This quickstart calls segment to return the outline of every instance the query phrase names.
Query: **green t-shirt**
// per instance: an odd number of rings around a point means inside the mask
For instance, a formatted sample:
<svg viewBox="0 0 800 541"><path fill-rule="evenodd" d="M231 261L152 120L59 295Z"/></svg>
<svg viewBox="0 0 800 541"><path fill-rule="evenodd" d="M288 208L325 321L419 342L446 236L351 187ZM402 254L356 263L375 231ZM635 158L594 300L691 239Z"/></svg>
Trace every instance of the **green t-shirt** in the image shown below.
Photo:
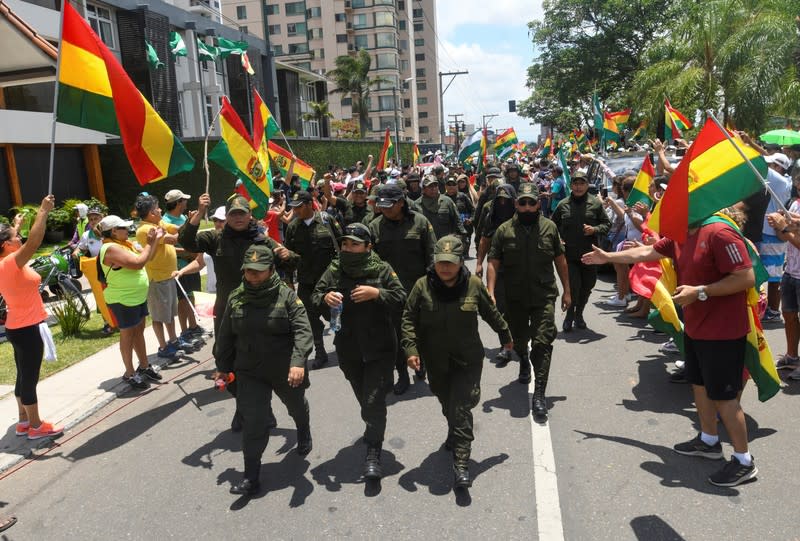
<svg viewBox="0 0 800 541"><path fill-rule="evenodd" d="M110 243L104 243L100 250L100 256L101 266L106 278L107 286L103 293L107 304L118 303L127 306L137 306L146 303L149 284L148 278L144 268L136 270L123 268L115 270L103 263L105 255Z"/></svg>

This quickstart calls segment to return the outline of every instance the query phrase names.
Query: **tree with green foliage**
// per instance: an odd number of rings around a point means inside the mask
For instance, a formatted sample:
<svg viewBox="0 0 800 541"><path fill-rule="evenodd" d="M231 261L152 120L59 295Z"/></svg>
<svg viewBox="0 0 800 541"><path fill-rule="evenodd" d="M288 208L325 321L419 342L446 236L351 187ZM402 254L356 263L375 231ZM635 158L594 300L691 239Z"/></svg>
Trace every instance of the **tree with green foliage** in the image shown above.
<svg viewBox="0 0 800 541"><path fill-rule="evenodd" d="M328 133L327 124L327 119L333 117L333 115L328 109L329 105L328 101L317 102L311 101L307 103L310 111L302 115L302 119L305 121L317 121L319 128L320 137Z"/></svg>
<svg viewBox="0 0 800 541"><path fill-rule="evenodd" d="M353 111L357 114L361 135L366 136L369 132L368 118L369 108L369 96L371 87L387 81L381 77L370 78L369 74L371 63L371 57L365 49L361 49L354 55L342 55L335 59L336 68L328 72L327 75L337 87L329 92L333 94L342 94L351 96Z"/></svg>

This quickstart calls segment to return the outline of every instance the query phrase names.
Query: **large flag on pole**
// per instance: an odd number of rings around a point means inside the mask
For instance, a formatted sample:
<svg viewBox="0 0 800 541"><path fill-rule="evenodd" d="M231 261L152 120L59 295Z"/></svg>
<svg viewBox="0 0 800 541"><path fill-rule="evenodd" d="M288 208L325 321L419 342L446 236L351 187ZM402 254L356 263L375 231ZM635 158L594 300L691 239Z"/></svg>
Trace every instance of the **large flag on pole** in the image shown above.
<svg viewBox="0 0 800 541"><path fill-rule="evenodd" d="M130 79L116 58L69 2L64 2L62 37L59 58L60 66L56 119L61 122L120 136L127 156L138 182L144 185L194 168L194 160L163 120L142 95Z"/></svg>
<svg viewBox="0 0 800 541"><path fill-rule="evenodd" d="M390 132L390 130L387 126L385 134L383 145L377 164L377 169L380 171L384 170L388 165L390 160L394 153L393 143L392 142Z"/></svg>
<svg viewBox="0 0 800 541"><path fill-rule="evenodd" d="M282 175L286 176L293 157L292 153L270 140L268 143L269 156L281 172ZM294 156L294 163L293 174L297 174L301 182L303 189L307 188L312 181L316 173L314 169L307 163ZM286 179L287 183L292 179Z"/></svg>
<svg viewBox="0 0 800 541"><path fill-rule="evenodd" d="M551 136L547 136L547 137L543 145L538 154L538 158L547 158L552 152L552 141Z"/></svg>
<svg viewBox="0 0 800 541"><path fill-rule="evenodd" d="M682 132L692 128L692 123L679 111L671 106L669 100L665 100L665 122L664 127L665 131L664 136L664 143L668 142L677 138L682 138Z"/></svg>
<svg viewBox="0 0 800 541"><path fill-rule="evenodd" d="M518 138L513 127L505 131L497 137L494 146L495 153L501 160L514 151L514 145L518 143Z"/></svg>
<svg viewBox="0 0 800 541"><path fill-rule="evenodd" d="M180 34L173 30L170 34L170 40L169 44L170 48L170 52L174 58L180 56L187 56L187 49L184 41Z"/></svg>
<svg viewBox="0 0 800 541"><path fill-rule="evenodd" d="M601 148L603 148L604 132L604 116L597 91L593 95L592 106L593 104L594 130L594 136L600 144Z"/></svg>
<svg viewBox="0 0 800 541"><path fill-rule="evenodd" d="M619 128L614 118L608 113L604 113L603 134L605 140L607 141L620 142L620 137Z"/></svg>
<svg viewBox="0 0 800 541"><path fill-rule="evenodd" d="M258 218L265 216L269 206L270 184L268 177L268 163L264 162L246 129L241 119L229 102L227 97L223 97L219 119L221 131L221 138L218 144L209 154L209 158L242 180L247 191L257 206L254 210L254 215Z"/></svg>
<svg viewBox="0 0 800 541"><path fill-rule="evenodd" d="M462 163L468 163L471 157L477 152L481 151L481 143L483 135L481 128L472 133L469 137L465 138L460 147L458 153L458 161Z"/></svg>
<svg viewBox="0 0 800 541"><path fill-rule="evenodd" d="M762 181L754 173L734 145L747 157L762 177L766 175L767 165L760 153L737 137L727 138L725 133L712 121L707 120L671 177L668 187L649 219L649 225L655 231L678 242L683 242L690 227L695 226L716 212L733 204L764 188Z"/></svg>
<svg viewBox="0 0 800 541"><path fill-rule="evenodd" d="M559 149L557 154L559 162L559 166L561 167L563 172L562 177L564 178L566 189L569 190L571 185L571 177L568 164L566 158L562 149Z"/></svg>
<svg viewBox="0 0 800 541"><path fill-rule="evenodd" d="M610 112L606 114L613 120L618 127L624 127L629 120L632 111L630 108L624 109L626 110L615 112Z"/></svg>

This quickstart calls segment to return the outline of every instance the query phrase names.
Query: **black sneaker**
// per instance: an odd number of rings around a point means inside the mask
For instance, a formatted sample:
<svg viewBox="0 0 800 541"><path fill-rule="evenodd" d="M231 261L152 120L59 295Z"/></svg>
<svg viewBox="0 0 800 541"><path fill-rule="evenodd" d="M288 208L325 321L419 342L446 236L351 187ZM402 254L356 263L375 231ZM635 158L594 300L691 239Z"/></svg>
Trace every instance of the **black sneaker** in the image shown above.
<svg viewBox="0 0 800 541"><path fill-rule="evenodd" d="M708 481L714 485L724 487L731 487L736 486L744 482L755 478L758 472L753 459L751 459L751 464L747 466L742 465L736 457L732 456L730 461L719 471L709 476Z"/></svg>
<svg viewBox="0 0 800 541"><path fill-rule="evenodd" d="M672 383L680 384L684 384L688 383L686 376L685 369L677 369L670 375L669 380Z"/></svg>
<svg viewBox="0 0 800 541"><path fill-rule="evenodd" d="M693 439L686 442L677 444L673 447L674 451L680 454L688 456L697 456L715 460L723 459L721 444L719 441L714 445L710 446L704 443L699 434Z"/></svg>
<svg viewBox="0 0 800 541"><path fill-rule="evenodd" d="M144 380L140 374L137 372L130 376L122 376L123 381L135 389L149 389L149 383Z"/></svg>
<svg viewBox="0 0 800 541"><path fill-rule="evenodd" d="M146 378L152 381L157 382L161 380L163 376L159 372L154 369L152 365L151 365L146 368L140 368L142 367L137 368L137 374L143 378Z"/></svg>

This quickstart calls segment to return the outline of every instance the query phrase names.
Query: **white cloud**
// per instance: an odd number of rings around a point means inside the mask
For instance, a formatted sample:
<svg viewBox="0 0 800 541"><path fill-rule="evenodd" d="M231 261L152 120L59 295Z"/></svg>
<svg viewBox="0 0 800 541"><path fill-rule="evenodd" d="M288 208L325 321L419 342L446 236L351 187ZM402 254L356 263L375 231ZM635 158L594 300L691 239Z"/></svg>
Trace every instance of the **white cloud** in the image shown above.
<svg viewBox="0 0 800 541"><path fill-rule="evenodd" d="M439 62L440 72L468 70L470 75L458 75L450 86L444 96L445 120L450 118L446 115L459 113L464 115L461 119L467 124L475 124L477 128L481 123L483 115L495 114L499 115L487 121L494 130L514 127L519 139L534 140L539 131L539 127L530 126L529 120L508 112L508 100L522 100L530 94L525 85L527 68L531 58L530 49L512 54L506 51L486 50L485 46L475 43L455 43L444 41L445 53L439 47ZM443 85L446 86L450 77L443 77Z"/></svg>
<svg viewBox="0 0 800 541"><path fill-rule="evenodd" d="M472 24L489 25L512 25L525 24L532 20L542 18L542 0L478 0L437 0L437 29L441 40L453 39L458 27L462 25Z"/></svg>

